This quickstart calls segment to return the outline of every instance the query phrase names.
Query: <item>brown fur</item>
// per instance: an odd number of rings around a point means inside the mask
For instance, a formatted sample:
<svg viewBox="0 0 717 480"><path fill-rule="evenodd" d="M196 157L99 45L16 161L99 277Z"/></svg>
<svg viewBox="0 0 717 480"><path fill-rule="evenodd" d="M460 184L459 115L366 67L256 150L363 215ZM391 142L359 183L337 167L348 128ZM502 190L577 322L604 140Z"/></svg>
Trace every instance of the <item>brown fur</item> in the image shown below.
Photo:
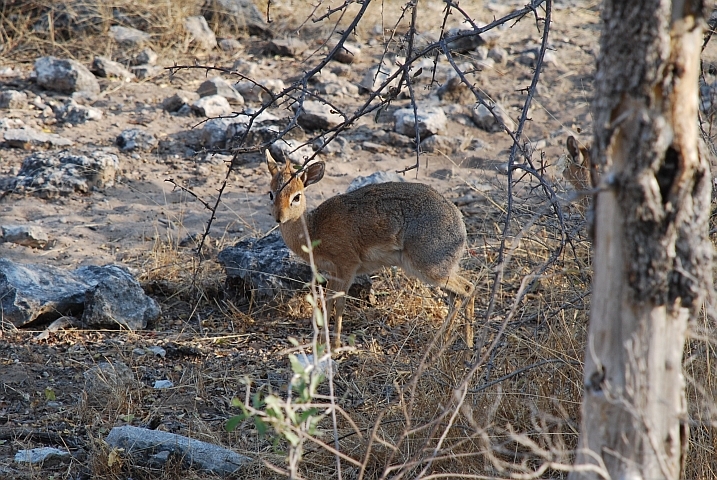
<svg viewBox="0 0 717 480"><path fill-rule="evenodd" d="M570 135L567 139L566 144L569 154L570 161L563 172L563 176L568 180L576 191L585 192L597 187L599 180L599 174L596 167L591 158L589 147L580 146L576 138Z"/></svg>
<svg viewBox="0 0 717 480"><path fill-rule="evenodd" d="M453 294L470 298L467 309L466 342L472 348L473 285L458 273L460 260L466 249L466 233L461 214L457 207L429 186L416 183L393 182L369 185L348 193L330 198L310 212L306 212L305 187L317 182L323 177L324 162L313 162L297 173L293 171L289 161L281 168L266 151L267 165L272 176L271 189L273 199L272 214L280 225L280 230L288 247L307 262L310 256L301 248L307 244L303 219L311 241L320 241L313 251L315 264L321 270L328 273L329 288L335 292L347 292L356 275L374 272L384 266L399 266L408 274L431 284L445 288ZM340 345L341 324L345 301L345 296L332 297L327 306L330 313L335 309L335 345Z"/></svg>

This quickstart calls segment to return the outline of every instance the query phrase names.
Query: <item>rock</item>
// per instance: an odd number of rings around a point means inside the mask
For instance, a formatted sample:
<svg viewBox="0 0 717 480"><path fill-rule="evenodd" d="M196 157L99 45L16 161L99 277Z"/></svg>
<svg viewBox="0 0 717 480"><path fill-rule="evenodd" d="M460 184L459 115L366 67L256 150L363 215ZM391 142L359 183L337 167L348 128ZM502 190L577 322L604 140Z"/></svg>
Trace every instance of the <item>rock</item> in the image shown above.
<svg viewBox="0 0 717 480"><path fill-rule="evenodd" d="M464 37L448 42L447 46L451 51L459 53L466 53L476 49L480 46L484 45L485 41L477 34ZM474 30L462 30L457 28L453 28L448 31L446 37L450 37L458 35L471 33Z"/></svg>
<svg viewBox="0 0 717 480"><path fill-rule="evenodd" d="M150 151L158 146L158 140L151 132L137 128L123 130L116 140L116 144L119 146L121 151L131 151L135 150Z"/></svg>
<svg viewBox="0 0 717 480"><path fill-rule="evenodd" d="M257 101L263 103L269 101L271 97L264 87L274 94L281 92L285 89L285 85L283 81L279 79L266 79L258 82L263 88L250 81L244 81L236 83L234 86L246 101Z"/></svg>
<svg viewBox="0 0 717 480"><path fill-rule="evenodd" d="M291 294L303 288L312 279L312 272L309 266L296 260L292 253L283 241L280 232L275 231L261 238L253 238L240 241L233 246L225 248L218 255L218 261L225 268L228 281L237 285L245 296L261 302L270 301L285 294Z"/></svg>
<svg viewBox="0 0 717 480"><path fill-rule="evenodd" d="M351 64L360 60L361 56L361 50L360 46L349 42L344 42L342 48L337 51L333 59L340 63L347 64Z"/></svg>
<svg viewBox="0 0 717 480"><path fill-rule="evenodd" d="M434 107L418 108L417 116L414 116L413 108L405 108L394 111L395 125L395 131L405 136L412 137L416 137L416 118L418 121L418 131L422 140L428 137L445 131L447 124L447 118L441 107Z"/></svg>
<svg viewBox="0 0 717 480"><path fill-rule="evenodd" d="M27 127L20 129L8 129L2 132L5 141L10 147L28 149L35 147L64 147L73 145L72 141L56 134L49 134Z"/></svg>
<svg viewBox="0 0 717 480"><path fill-rule="evenodd" d="M117 78L126 81L130 81L135 79L135 75L121 64L103 56L96 56L93 61L92 65L90 69L96 76L106 78Z"/></svg>
<svg viewBox="0 0 717 480"><path fill-rule="evenodd" d="M271 38L274 34L267 24L264 17L252 0L209 0L204 2L202 13L208 21L227 27L236 32L246 32L250 35L255 35L266 38Z"/></svg>
<svg viewBox="0 0 717 480"><path fill-rule="evenodd" d="M186 105L188 106L200 98L199 95L194 92L181 91L176 93L172 96L165 99L162 103L162 108L169 112L176 112L181 108Z"/></svg>
<svg viewBox="0 0 717 480"><path fill-rule="evenodd" d="M63 316L76 316L82 311L81 324L88 327L121 327L135 329L146 328L147 323L156 320L161 312L156 302L145 295L137 281L122 267L114 265L81 267L73 271L47 265L14 263L9 260L0 258L0 302L4 319L19 328L36 321L49 322Z"/></svg>
<svg viewBox="0 0 717 480"><path fill-rule="evenodd" d="M91 287L85 291L84 309L81 319L84 326L88 328L111 327L119 327L131 330L138 330L145 329L148 323L156 320L161 314L160 308L155 300L145 295L140 285L134 277L122 267L114 265L107 265L102 267L90 266L78 268L75 273L85 280Z"/></svg>
<svg viewBox="0 0 717 480"><path fill-rule="evenodd" d="M300 126L308 130L313 130L320 129L324 130L332 128L342 123L344 119L341 115L335 112L329 105L313 100L306 100L303 103L301 112L297 120ZM298 108L297 103L293 108Z"/></svg>
<svg viewBox="0 0 717 480"><path fill-rule="evenodd" d="M150 352L159 357L164 358L166 357L166 351L164 348L157 346L150 346L146 349Z"/></svg>
<svg viewBox="0 0 717 480"><path fill-rule="evenodd" d="M345 79L337 77L335 81L325 82L318 82L315 86L318 93L326 95L339 96L357 97L359 93L359 87Z"/></svg>
<svg viewBox="0 0 717 480"><path fill-rule="evenodd" d="M186 30L197 47L207 50L211 50L217 46L217 41L216 36L209 26L206 19L202 16L194 16L185 18L184 25Z"/></svg>
<svg viewBox="0 0 717 480"><path fill-rule="evenodd" d="M110 37L119 44L126 47L139 47L148 42L151 38L150 34L134 28L117 25L110 27Z"/></svg>
<svg viewBox="0 0 717 480"><path fill-rule="evenodd" d="M488 57L492 59L499 64L506 64L508 59L508 54L507 50L501 47L495 46L488 51Z"/></svg>
<svg viewBox="0 0 717 480"><path fill-rule="evenodd" d="M0 108L7 109L24 109L27 105L28 98L26 93L14 90L7 90L0 92Z"/></svg>
<svg viewBox="0 0 717 480"><path fill-rule="evenodd" d="M271 55L276 55L290 57L298 57L309 47L306 43L299 39L294 37L289 37L291 38L270 40L265 49L266 54Z"/></svg>
<svg viewBox="0 0 717 480"><path fill-rule="evenodd" d="M227 81L221 77L217 76L202 83L197 90L200 97L204 97L212 95L219 95L224 97L228 100L230 104L239 105L244 105L244 99L234 87Z"/></svg>
<svg viewBox="0 0 717 480"><path fill-rule="evenodd" d="M77 104L72 98L67 103L57 110L56 115L58 121L74 124L80 124L89 121L101 120L103 113L102 109Z"/></svg>
<svg viewBox="0 0 717 480"><path fill-rule="evenodd" d="M40 86L46 89L62 93L69 94L80 91L84 91L92 94L96 94L100 92L100 87L98 82L94 75L83 65L74 60L68 59L59 59L51 56L38 58L35 62L34 68L36 76L36 83Z"/></svg>
<svg viewBox="0 0 717 480"><path fill-rule="evenodd" d="M192 110L197 114L201 116L212 118L231 114L233 110L228 101L225 97L218 95L211 95L209 96L203 97L196 101L191 106Z"/></svg>
<svg viewBox="0 0 717 480"><path fill-rule="evenodd" d="M39 226L33 225L4 225L0 227L2 234L1 241L13 243L33 248L44 248L47 244L49 240L47 233Z"/></svg>
<svg viewBox="0 0 717 480"><path fill-rule="evenodd" d="M204 123L201 134L201 144L206 148L224 148L227 135L227 129L230 123L230 119L220 118L215 118Z"/></svg>
<svg viewBox="0 0 717 480"><path fill-rule="evenodd" d="M334 154L339 155L346 151L349 147L349 143L347 139L340 137L333 138L330 142L326 143L328 139L323 137L318 137L314 143L314 149L322 153L327 154Z"/></svg>
<svg viewBox="0 0 717 480"><path fill-rule="evenodd" d="M124 392L129 388L134 387L136 383L134 375L131 369L124 363L120 361L114 361L113 363L101 362L85 371L83 374L85 386L89 401L94 403L105 404L109 401L111 397L116 397L119 392Z"/></svg>
<svg viewBox="0 0 717 480"><path fill-rule="evenodd" d="M422 141L420 145L422 152L436 153L439 152L449 155L461 150L463 140L461 138L449 137L441 135L434 135Z"/></svg>
<svg viewBox="0 0 717 480"><path fill-rule="evenodd" d="M137 65L130 67L132 72L138 79L142 80L150 78L158 75L164 72L163 68L159 66L147 64Z"/></svg>
<svg viewBox="0 0 717 480"><path fill-rule="evenodd" d="M43 198L52 198L77 192L87 194L93 189L112 186L119 168L119 162L116 155L100 151L93 152L91 156L75 155L66 150L56 153L37 152L29 156L24 160L19 173L13 182L13 189L18 193L30 193Z"/></svg>
<svg viewBox="0 0 717 480"><path fill-rule="evenodd" d="M174 385L172 381L170 380L156 380L153 387L155 389L165 389L172 388Z"/></svg>
<svg viewBox="0 0 717 480"><path fill-rule="evenodd" d="M359 84L360 91L365 92L376 92L387 79L397 71L397 67L390 64L388 65L384 64L380 69L376 66L369 69L364 75ZM385 91L390 88L395 88L398 84L400 76L396 76L387 86L384 90Z"/></svg>
<svg viewBox="0 0 717 480"><path fill-rule="evenodd" d="M219 40L219 46L221 50L230 53L241 51L243 49L242 45L238 40L229 38Z"/></svg>
<svg viewBox="0 0 717 480"><path fill-rule="evenodd" d="M313 155L314 151L309 145L305 145L300 141L288 139L282 139L272 143L269 147L269 151L276 160L280 162L285 162L287 158L292 162L298 164L303 164L307 158Z"/></svg>
<svg viewBox="0 0 717 480"><path fill-rule="evenodd" d="M496 132L504 130L501 122L511 131L515 130L516 126L515 122L511 119L501 104L497 103L492 104L495 114L501 120L499 122L486 106L479 104L472 110L472 120L478 127L489 132Z"/></svg>
<svg viewBox="0 0 717 480"><path fill-rule="evenodd" d="M346 193L350 192L362 187L373 184L392 182L405 182L405 178L394 171L379 171L367 176L360 176L355 178L348 187Z"/></svg>
<svg viewBox="0 0 717 480"><path fill-rule="evenodd" d="M152 48L146 47L140 51L140 52L133 56L130 63L135 66L144 65L155 65L158 59L158 55Z"/></svg>
<svg viewBox="0 0 717 480"><path fill-rule="evenodd" d="M105 440L111 447L124 449L127 454L133 457L133 463L147 460L150 455L154 455L160 451L167 451L183 461L184 465L199 469L220 476L233 475L238 469L252 461L249 457L238 454L231 450L216 445L160 430L152 430L126 425L112 428Z"/></svg>
<svg viewBox="0 0 717 480"><path fill-rule="evenodd" d="M436 93L440 100L447 103L465 105L469 105L475 103L475 97L467 85L462 82L460 78L456 76L450 79L438 89Z"/></svg>
<svg viewBox="0 0 717 480"><path fill-rule="evenodd" d="M69 463L72 459L72 455L67 451L52 447L38 447L40 448L26 449L19 449L15 455L14 460L17 463L28 463L32 465L40 465L46 468L51 467L55 467L63 463Z"/></svg>

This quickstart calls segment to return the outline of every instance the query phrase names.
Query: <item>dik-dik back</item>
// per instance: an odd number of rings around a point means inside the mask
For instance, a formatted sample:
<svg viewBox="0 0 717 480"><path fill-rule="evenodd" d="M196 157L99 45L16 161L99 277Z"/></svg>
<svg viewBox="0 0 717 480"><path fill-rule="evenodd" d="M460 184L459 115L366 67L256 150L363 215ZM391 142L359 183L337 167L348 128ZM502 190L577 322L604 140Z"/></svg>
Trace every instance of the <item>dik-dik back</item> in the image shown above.
<svg viewBox="0 0 717 480"><path fill-rule="evenodd" d="M313 251L313 258L318 268L328 273L329 288L337 292L347 292L357 274L371 273L385 266L399 266L408 274L462 296L472 296L473 285L458 274L459 262L466 248L466 232L461 213L456 206L429 186L416 183L393 182L369 185L329 199L307 214L304 188L322 179L325 169L323 162L313 162L297 173L288 162L283 167L279 166L267 151L267 164L272 177L271 184L272 214L280 226L283 238L291 250L308 261L306 232L312 242L318 242ZM345 299L341 296L336 301L336 329L338 338ZM466 341L472 345L472 337Z"/></svg>

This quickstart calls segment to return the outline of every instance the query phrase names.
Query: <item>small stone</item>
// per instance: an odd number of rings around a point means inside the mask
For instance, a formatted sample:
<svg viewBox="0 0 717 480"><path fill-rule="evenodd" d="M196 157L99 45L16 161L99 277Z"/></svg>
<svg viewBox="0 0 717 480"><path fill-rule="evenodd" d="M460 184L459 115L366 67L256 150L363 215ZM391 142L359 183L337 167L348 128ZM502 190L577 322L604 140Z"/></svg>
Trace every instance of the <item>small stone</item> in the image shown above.
<svg viewBox="0 0 717 480"><path fill-rule="evenodd" d="M450 79L438 89L436 93L440 100L447 103L465 105L471 104L475 102L475 96L467 85L461 81L460 77L457 76Z"/></svg>
<svg viewBox="0 0 717 480"><path fill-rule="evenodd" d="M476 49L484 44L486 42L477 34L464 37L448 42L448 48L452 51L460 53L466 53ZM469 34L473 32L473 30L462 30L457 28L453 28L448 31L447 37L465 34Z"/></svg>
<svg viewBox="0 0 717 480"><path fill-rule="evenodd" d="M463 140L461 138L449 137L441 135L433 135L422 141L420 145L422 151L432 153L443 153L447 155L453 154L461 149Z"/></svg>
<svg viewBox="0 0 717 480"><path fill-rule="evenodd" d="M131 66L131 71L138 79L143 80L159 75L164 72L163 68L159 66L147 64Z"/></svg>
<svg viewBox="0 0 717 480"><path fill-rule="evenodd" d="M306 43L299 39L294 37L291 37L286 39L278 39L269 41L265 50L267 54L291 57L299 57L308 47Z"/></svg>
<svg viewBox="0 0 717 480"><path fill-rule="evenodd" d="M162 108L169 112L177 112L181 108L186 105L188 106L192 103L200 98L199 95L194 92L181 91L176 93L172 96L165 99L162 103Z"/></svg>
<svg viewBox="0 0 717 480"><path fill-rule="evenodd" d="M80 124L89 121L93 121L100 120L103 116L103 111L98 108L80 105L72 99L56 112L57 121L73 124Z"/></svg>
<svg viewBox="0 0 717 480"><path fill-rule="evenodd" d="M488 57L492 59L499 64L506 64L508 58L508 54L507 50L501 47L495 46L488 51Z"/></svg>
<svg viewBox="0 0 717 480"><path fill-rule="evenodd" d="M40 227L33 225L29 226L25 225L4 225L0 229L3 231L1 241L13 243L33 248L44 248L47 244L49 240L47 233Z"/></svg>
<svg viewBox="0 0 717 480"><path fill-rule="evenodd" d="M348 42L344 42L342 48L337 51L332 60L345 64L352 64L360 60L361 56L361 49L358 45Z"/></svg>
<svg viewBox="0 0 717 480"><path fill-rule="evenodd" d="M259 102L263 103L271 99L271 95L264 89L266 89L275 94L285 90L285 83L280 79L266 79L259 82L260 86L253 82L249 81L245 81L239 82L234 85L235 89L240 93L245 100Z"/></svg>
<svg viewBox="0 0 717 480"><path fill-rule="evenodd" d="M367 70L359 84L359 89L362 91L375 92L380 88L382 84L386 82L388 78L396 72L397 68L393 65L384 63L385 64L379 69L378 65ZM393 88L397 86L400 77L398 76L388 84L386 88Z"/></svg>
<svg viewBox="0 0 717 480"><path fill-rule="evenodd" d="M242 50L242 45L237 39L226 38L219 41L219 46L221 50L227 52L232 53L237 52Z"/></svg>
<svg viewBox="0 0 717 480"><path fill-rule="evenodd" d="M418 130L419 134L422 139L445 131L447 124L447 118L443 110L439 107L429 107L425 108L419 108L416 116L412 108L405 108L394 111L395 125L395 131L405 136L412 137L416 137L416 118L418 121Z"/></svg>
<svg viewBox="0 0 717 480"><path fill-rule="evenodd" d="M276 160L283 163L288 158L292 163L303 164L306 159L314 154L313 149L308 145L302 145L303 142L295 140L289 140L283 139L272 143L269 147L269 151Z"/></svg>
<svg viewBox="0 0 717 480"><path fill-rule="evenodd" d="M111 78L117 78L126 81L130 81L135 79L135 75L118 62L113 61L106 57L100 56L96 56L93 61L91 68L91 71L96 75L100 77Z"/></svg>
<svg viewBox="0 0 717 480"><path fill-rule="evenodd" d="M158 141L156 137L150 132L142 129L135 128L122 131L115 141L122 151L130 151L135 150L150 151L157 147Z"/></svg>
<svg viewBox="0 0 717 480"><path fill-rule="evenodd" d="M56 134L49 134L27 127L20 129L6 129L2 134L6 143L11 147L25 149L29 149L33 147L48 147L52 146L59 147L73 145L72 141Z"/></svg>
<svg viewBox="0 0 717 480"><path fill-rule="evenodd" d="M26 107L28 98L26 93L14 90L8 90L0 92L0 108L9 109L22 109Z"/></svg>
<svg viewBox="0 0 717 480"><path fill-rule="evenodd" d="M156 356L158 356L162 358L165 358L166 354L166 350L164 348L157 346L149 346L151 347L147 347L147 350L154 354Z"/></svg>
<svg viewBox="0 0 717 480"><path fill-rule="evenodd" d="M131 59L131 64L136 66L139 65L155 65L158 59L158 55L152 48L146 47Z"/></svg>
<svg viewBox="0 0 717 480"><path fill-rule="evenodd" d="M200 97L204 97L212 95L220 95L226 98L230 104L239 105L244 105L244 99L234 87L227 81L221 77L217 76L203 82L196 91Z"/></svg>
<svg viewBox="0 0 717 480"><path fill-rule="evenodd" d="M156 380L153 387L155 389L165 389L172 388L174 385L172 381L168 380Z"/></svg>
<svg viewBox="0 0 717 480"><path fill-rule="evenodd" d="M297 121L304 128L308 130L324 129L324 130L332 128L343 122L344 118L333 110L329 105L316 101L311 100L303 101L302 110ZM299 106L295 104L295 109Z"/></svg>
<svg viewBox="0 0 717 480"><path fill-rule="evenodd" d="M269 38L273 37L273 31L266 22L265 17L259 9L253 0L207 0L203 4L201 13L208 21L230 29L237 32L245 32L250 35L259 36L263 38Z"/></svg>
<svg viewBox="0 0 717 480"><path fill-rule="evenodd" d="M40 447L38 448L18 450L13 460L17 463L28 463L34 465L40 465L47 467L56 466L63 463L71 461L72 455L67 451L51 447Z"/></svg>
<svg viewBox="0 0 717 480"><path fill-rule="evenodd" d="M212 118L231 114L233 110L228 101L225 97L218 95L212 95L203 97L193 103L191 107L195 113L201 116Z"/></svg>
<svg viewBox="0 0 717 480"><path fill-rule="evenodd" d="M148 33L142 31L131 27L117 26L110 27L110 37L119 44L130 47L138 47L149 41L151 37Z"/></svg>
<svg viewBox="0 0 717 480"><path fill-rule="evenodd" d="M501 121L510 131L514 131L516 127L515 123L509 116L500 103L493 104L493 109L496 115L500 120L499 122L486 106L479 104L472 110L472 121L480 128L489 132L496 132L504 130Z"/></svg>
<svg viewBox="0 0 717 480"><path fill-rule="evenodd" d="M390 182L405 182L405 178L394 171L379 171L367 176L360 176L355 178L348 187L346 193L356 190L367 185Z"/></svg>
<svg viewBox="0 0 717 480"><path fill-rule="evenodd" d="M80 91L85 91L95 95L100 92L100 87L98 82L94 75L83 65L75 60L67 59L59 59L51 56L38 58L35 62L34 68L36 75L36 83L45 89L59 92L69 94Z"/></svg>
<svg viewBox="0 0 717 480"><path fill-rule="evenodd" d="M216 36L209 26L206 20L203 16L192 16L185 19L184 24L185 28L195 45L200 48L206 50L211 50L217 46L217 41Z"/></svg>

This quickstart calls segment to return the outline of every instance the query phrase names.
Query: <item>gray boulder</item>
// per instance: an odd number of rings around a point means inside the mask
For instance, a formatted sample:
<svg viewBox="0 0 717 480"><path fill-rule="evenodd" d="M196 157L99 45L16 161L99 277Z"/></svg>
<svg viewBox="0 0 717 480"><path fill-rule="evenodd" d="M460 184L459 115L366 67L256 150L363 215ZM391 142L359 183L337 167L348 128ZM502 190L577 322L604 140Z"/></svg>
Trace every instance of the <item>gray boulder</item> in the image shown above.
<svg viewBox="0 0 717 480"><path fill-rule="evenodd" d="M73 145L72 141L59 135L42 132L29 127L23 128L12 128L2 131L3 140L11 147L25 149L29 149L33 147L65 147Z"/></svg>
<svg viewBox="0 0 717 480"><path fill-rule="evenodd" d="M139 47L150 41L151 35L142 31L131 27L117 26L112 26L109 33L111 38L120 45L127 47Z"/></svg>
<svg viewBox="0 0 717 480"><path fill-rule="evenodd" d="M210 23L227 27L236 32L245 31L250 35L255 35L267 38L271 38L273 33L266 23L265 18L259 10L252 0L206 0L201 13Z"/></svg>
<svg viewBox="0 0 717 480"><path fill-rule="evenodd" d="M122 327L134 330L146 328L147 323L156 320L161 312L156 302L145 295L137 281L123 268L115 265L82 267L72 271L48 265L15 263L5 259L0 259L0 302L4 319L17 327L25 326L33 322L48 322L63 316L79 316L82 311L81 325L94 327Z"/></svg>
<svg viewBox="0 0 717 480"><path fill-rule="evenodd" d="M217 46L217 41L216 36L209 26L206 19L202 16L195 16L191 17L187 17L184 22L184 26L191 38L194 44L201 49L210 50Z"/></svg>
<svg viewBox="0 0 717 480"><path fill-rule="evenodd" d="M270 40L266 47L266 53L270 55L274 55L290 57L298 57L309 47L306 43L299 39L294 37L288 37L290 38L282 39Z"/></svg>
<svg viewBox="0 0 717 480"><path fill-rule="evenodd" d="M93 121L100 120L103 116L103 111L98 108L78 104L72 99L71 99L56 111L56 116L57 120L65 123L76 124L80 124L89 121Z"/></svg>
<svg viewBox="0 0 717 480"><path fill-rule="evenodd" d="M367 176L360 176L355 178L351 183L347 189L347 193L368 185L389 182L405 182L405 178L394 171L379 171Z"/></svg>
<svg viewBox="0 0 717 480"><path fill-rule="evenodd" d="M100 92L100 87L98 82L94 75L83 65L75 60L67 59L60 59L50 56L38 58L35 62L34 68L36 76L36 81L38 85L48 90L56 91L61 93L70 94L80 91L86 92L92 94L96 94Z"/></svg>
<svg viewBox="0 0 717 480"><path fill-rule="evenodd" d="M472 119L477 127L489 132L498 132L503 130L502 122L510 131L514 131L516 127L515 123L508 114L501 104L497 103L493 103L492 106L495 115L485 106L481 104L476 105L472 111Z"/></svg>
<svg viewBox="0 0 717 480"><path fill-rule="evenodd" d="M405 136L412 137L416 137L416 119L418 122L418 131L421 139L444 132L447 126L447 118L442 108L438 107L419 107L416 116L412 108L402 108L394 112L395 124L395 131Z"/></svg>
<svg viewBox="0 0 717 480"><path fill-rule="evenodd" d="M13 243L33 248L43 248L47 245L49 238L47 234L40 226L34 225L2 225L0 228L2 235L0 241Z"/></svg>
<svg viewBox="0 0 717 480"><path fill-rule="evenodd" d="M313 130L320 129L324 130L332 128L343 122L344 118L333 110L329 105L316 101L311 100L303 101L302 110L297 120L300 126L308 130Z"/></svg>
<svg viewBox="0 0 717 480"><path fill-rule="evenodd" d="M198 87L197 92L201 98L212 95L219 95L224 97L228 100L230 104L239 105L244 105L244 99L234 87L226 80L218 76L205 81Z"/></svg>
<svg viewBox="0 0 717 480"><path fill-rule="evenodd" d="M126 81L130 81L135 79L135 75L121 64L103 56L96 56L94 59L90 70L99 77L108 78L117 78Z"/></svg>
<svg viewBox="0 0 717 480"><path fill-rule="evenodd" d="M122 151L131 151L135 150L150 151L158 146L158 140L151 132L137 128L122 131L115 141Z"/></svg>
<svg viewBox="0 0 717 480"><path fill-rule="evenodd" d="M17 463L28 463L28 464L41 466L46 468L51 467L55 467L63 463L69 463L72 459L72 455L67 451L52 447L37 447L39 448L27 449L19 449L15 455L14 460Z"/></svg>
<svg viewBox="0 0 717 480"><path fill-rule="evenodd" d="M228 101L225 97L218 95L208 95L210 96L203 97L194 102L191 106L192 110L198 115L211 118L218 117L231 114L233 110Z"/></svg>
<svg viewBox="0 0 717 480"><path fill-rule="evenodd" d="M125 453L133 457L134 463L142 463L157 462L157 457L163 452L169 452L165 455L161 455L165 461L167 456L172 455L181 460L185 466L199 469L223 477L234 474L243 466L249 463L252 459L219 446L180 435L158 430L152 430L126 425L112 428L105 440L111 447L124 449Z"/></svg>
<svg viewBox="0 0 717 480"><path fill-rule="evenodd" d="M119 161L116 155L100 151L94 152L89 156L71 154L68 150L54 153L37 152L25 158L18 174L12 181L11 187L18 193L30 193L45 198L52 198L71 194L76 192L87 194L93 189L112 186L119 168Z"/></svg>
<svg viewBox="0 0 717 480"><path fill-rule="evenodd" d="M14 90L6 90L1 92L0 93L0 108L9 109L22 109L27 106L28 98L26 93Z"/></svg>

